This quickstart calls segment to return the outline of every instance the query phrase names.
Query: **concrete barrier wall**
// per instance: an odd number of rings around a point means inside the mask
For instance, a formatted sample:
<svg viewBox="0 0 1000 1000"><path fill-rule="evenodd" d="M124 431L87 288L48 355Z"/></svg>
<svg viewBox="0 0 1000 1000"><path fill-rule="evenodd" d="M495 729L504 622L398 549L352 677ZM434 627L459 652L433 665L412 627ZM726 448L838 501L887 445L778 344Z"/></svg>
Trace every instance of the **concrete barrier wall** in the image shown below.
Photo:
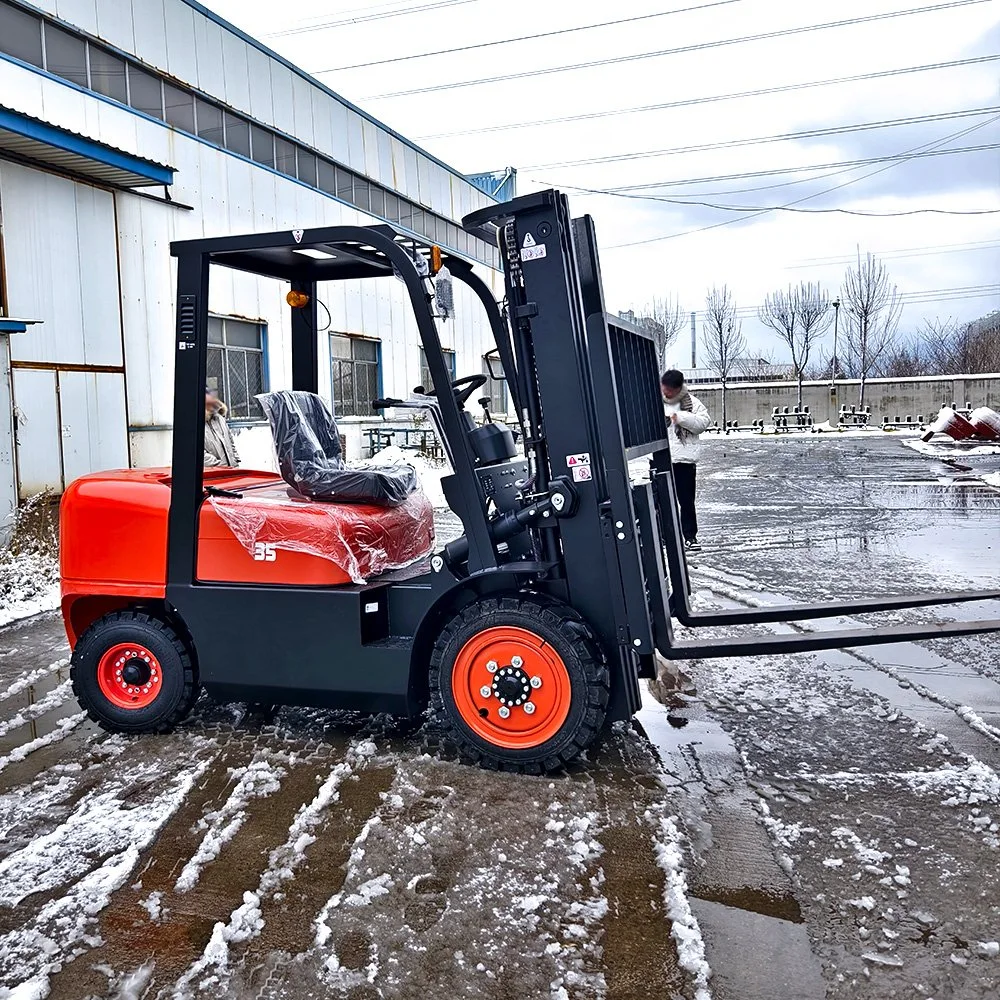
<svg viewBox="0 0 1000 1000"><path fill-rule="evenodd" d="M883 416L933 416L945 405L970 403L973 407L988 406L1000 412L1000 374L935 376L905 379L871 379L866 383L865 404L871 407L873 425L881 424ZM739 383L729 386L727 392L727 419L750 425L754 419L770 420L774 406L794 408L797 398L796 382L780 381L759 383ZM829 380L803 382L803 405L808 406L817 423L827 420L835 423L841 406L858 404L859 380L837 380L833 392ZM722 391L720 385L692 385L691 391L705 403L715 421L722 421Z"/></svg>

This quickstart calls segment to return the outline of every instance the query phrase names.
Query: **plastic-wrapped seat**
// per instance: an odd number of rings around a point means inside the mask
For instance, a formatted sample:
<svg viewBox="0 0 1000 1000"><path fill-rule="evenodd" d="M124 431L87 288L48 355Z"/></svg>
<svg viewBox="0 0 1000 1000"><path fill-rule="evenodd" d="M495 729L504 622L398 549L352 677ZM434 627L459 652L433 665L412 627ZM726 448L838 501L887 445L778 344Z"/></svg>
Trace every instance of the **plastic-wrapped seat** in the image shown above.
<svg viewBox="0 0 1000 1000"><path fill-rule="evenodd" d="M418 488L416 472L409 465L348 467L343 460L342 447L335 419L320 396L310 392L283 390L257 395L258 399L269 421L277 455L280 474L286 483L302 495L321 501L388 506L399 506Z"/></svg>

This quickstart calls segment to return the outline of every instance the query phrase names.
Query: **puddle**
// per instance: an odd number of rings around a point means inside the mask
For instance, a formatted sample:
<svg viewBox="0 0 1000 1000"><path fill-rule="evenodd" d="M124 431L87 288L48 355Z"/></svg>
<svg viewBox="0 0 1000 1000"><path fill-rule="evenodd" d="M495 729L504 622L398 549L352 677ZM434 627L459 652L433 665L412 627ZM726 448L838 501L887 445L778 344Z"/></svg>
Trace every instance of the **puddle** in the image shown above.
<svg viewBox="0 0 1000 1000"><path fill-rule="evenodd" d="M668 712L662 705L647 698L636 719L662 761L671 781L676 781L677 804L697 862L688 872L690 897L761 915L801 924L802 914L788 878L775 861L769 838L755 819L754 794L747 786L738 753L730 736L696 704Z"/></svg>

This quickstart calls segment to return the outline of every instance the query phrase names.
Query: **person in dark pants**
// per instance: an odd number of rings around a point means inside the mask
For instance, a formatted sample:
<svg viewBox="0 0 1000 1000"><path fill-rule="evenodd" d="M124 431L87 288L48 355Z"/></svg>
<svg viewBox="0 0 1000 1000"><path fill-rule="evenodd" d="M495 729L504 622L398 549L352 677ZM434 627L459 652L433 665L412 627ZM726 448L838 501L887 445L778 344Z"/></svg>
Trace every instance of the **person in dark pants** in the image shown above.
<svg viewBox="0 0 1000 1000"><path fill-rule="evenodd" d="M682 372L671 369L661 376L661 387L668 424L668 435L681 522L681 530L688 552L701 550L697 540L698 527L695 501L697 461L700 453L700 434L710 426L711 418L705 405L687 389Z"/></svg>

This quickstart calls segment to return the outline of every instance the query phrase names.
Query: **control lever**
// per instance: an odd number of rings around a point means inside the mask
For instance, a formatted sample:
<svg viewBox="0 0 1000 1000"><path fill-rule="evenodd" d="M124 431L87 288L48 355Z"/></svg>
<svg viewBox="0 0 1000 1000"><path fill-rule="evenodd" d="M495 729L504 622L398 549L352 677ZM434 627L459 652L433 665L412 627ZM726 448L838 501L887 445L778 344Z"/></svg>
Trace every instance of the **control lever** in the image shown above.
<svg viewBox="0 0 1000 1000"><path fill-rule="evenodd" d="M489 409L490 399L489 397L482 397L477 401L483 410L485 419L487 423L493 423L494 421Z"/></svg>
<svg viewBox="0 0 1000 1000"><path fill-rule="evenodd" d="M373 410L378 410L400 406L405 404L406 401L399 399L389 397L385 398L379 398L372 400L370 404Z"/></svg>

